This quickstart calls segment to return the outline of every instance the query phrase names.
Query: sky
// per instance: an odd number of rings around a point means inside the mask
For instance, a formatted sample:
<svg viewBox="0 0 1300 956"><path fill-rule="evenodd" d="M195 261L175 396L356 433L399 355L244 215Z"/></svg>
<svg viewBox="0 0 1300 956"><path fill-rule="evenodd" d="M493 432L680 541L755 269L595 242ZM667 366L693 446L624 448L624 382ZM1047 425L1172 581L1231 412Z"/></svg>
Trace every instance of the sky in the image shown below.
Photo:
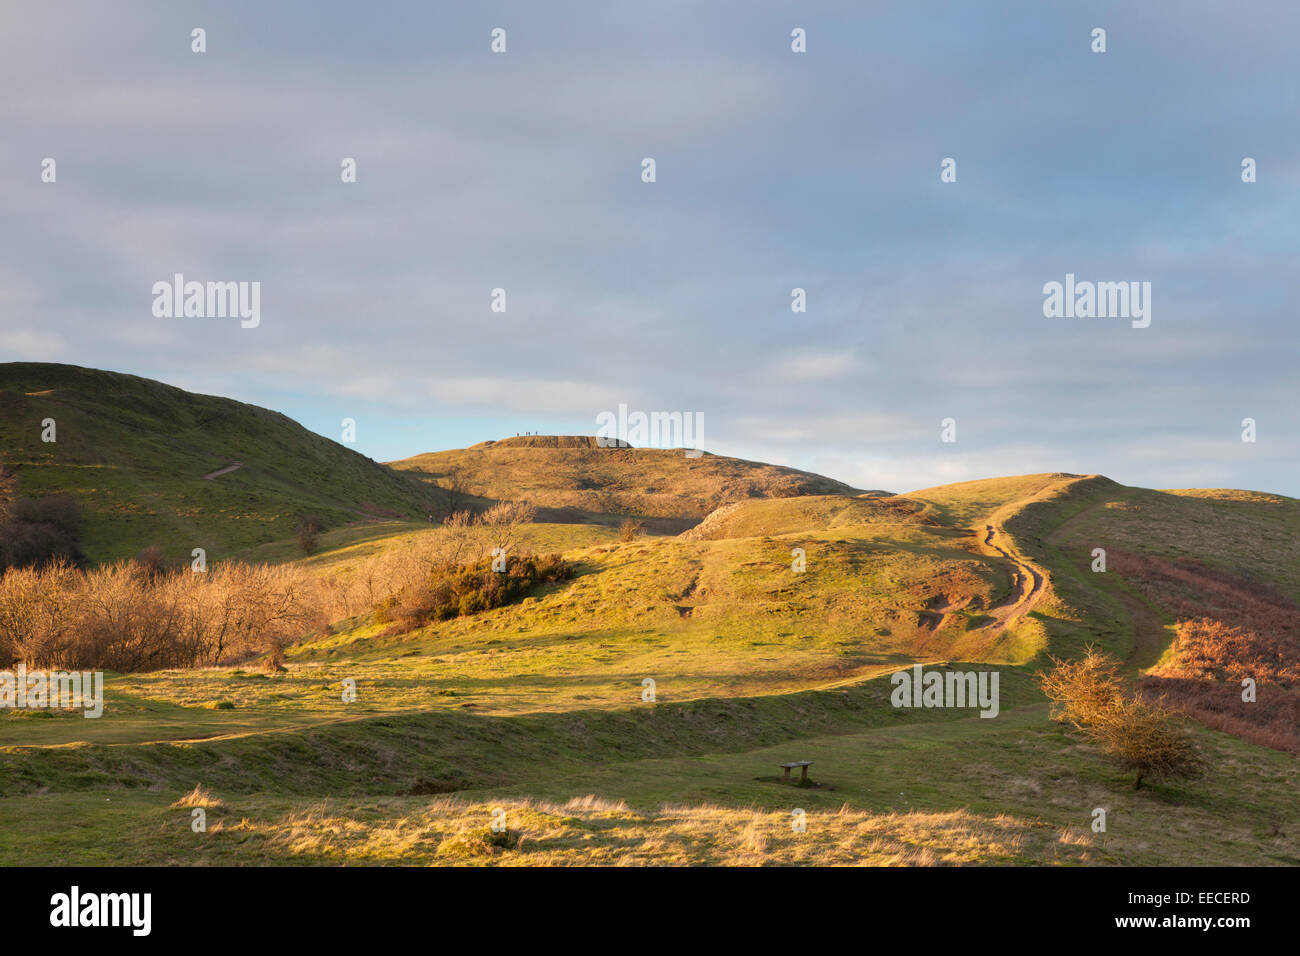
<svg viewBox="0 0 1300 956"><path fill-rule="evenodd" d="M1300 162L1299 3L1279 2L764 2L114 3L8 0L0 18L0 361L50 361L123 371L276 409L337 441L344 417L356 420L356 450L383 461L520 433L596 434L598 414L628 409L702 414L707 451L813 470L865 489L903 491L988 476L1041 472L1097 473L1145 487L1241 487L1300 496L1300 419L1296 391ZM260 324L244 329L237 318L155 316L153 285L179 273L188 280L260 282ZM1137 329L1127 317L1046 317L1044 284L1075 280L1150 283L1150 325ZM342 182L343 159L356 160L357 182ZM791 50L794 29L806 31L806 53ZM1255 160L1256 182L1241 181L1244 158ZM794 288L806 290L806 312L792 311ZM42 182L43 159L55 159L55 182ZM205 30L206 52L192 51L194 28ZM492 311L493 289L505 289L505 312ZM505 53L491 51L495 28L505 30ZM1106 52L1094 52L1093 29L1105 29ZM643 182L644 158L655 159L655 182Z"/></svg>

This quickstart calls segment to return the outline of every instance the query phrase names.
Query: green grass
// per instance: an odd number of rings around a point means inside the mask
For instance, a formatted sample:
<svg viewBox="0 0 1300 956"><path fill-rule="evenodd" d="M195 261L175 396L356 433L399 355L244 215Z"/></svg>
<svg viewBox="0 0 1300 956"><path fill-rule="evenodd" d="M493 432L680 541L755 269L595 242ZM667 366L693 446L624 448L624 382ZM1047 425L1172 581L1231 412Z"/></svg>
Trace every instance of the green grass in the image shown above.
<svg viewBox="0 0 1300 956"><path fill-rule="evenodd" d="M982 526L995 512L1010 505L1017 506L1065 480L1078 477L1059 473L1052 473L977 480L957 483L906 493L903 497L925 505L929 514L942 524L961 528Z"/></svg>
<svg viewBox="0 0 1300 956"><path fill-rule="evenodd" d="M287 672L269 678L254 666L165 671L113 676L106 682L110 713L96 721L73 717L0 719L0 743L132 742L201 736L223 726L237 734L339 719L342 681L355 680L359 697L346 714L465 710L498 715L625 707L639 699L644 678L655 679L660 702L778 695L869 678L920 660L978 659L1012 664L999 641L970 636L979 615L952 614L934 631L921 625L921 613L946 595L992 604L1011 586L1004 567L954 546L957 539L945 529L865 527L797 536L807 554L807 572L795 575L788 564L792 538L733 539L703 542L659 538L591 546L567 551L579 568L575 580L541 588L517 604L395 635L365 617L289 650ZM536 525L523 544L539 550L610 533L599 527ZM375 541L323 553L308 562L325 574L348 574L348 554ZM227 702L234 709L213 711L214 702ZM384 541L400 548L399 536Z"/></svg>
<svg viewBox="0 0 1300 956"><path fill-rule="evenodd" d="M394 727L365 735L377 743L338 753L336 765L285 787L228 743L206 745L217 754L141 788L116 787L110 771L64 783L78 788L0 799L0 856L17 865L56 860L92 864L320 864L827 863L956 862L1016 864L1224 865L1295 864L1300 861L1300 837L1291 825L1291 795L1300 779L1295 759L1208 731L1197 733L1216 770L1202 782L1132 791L1126 778L1032 704L1004 712L998 719L909 720L826 736L816 721L755 732L748 747L717 750L715 741L701 739L702 718L684 739L663 740L660 753L647 753L646 728L529 727L526 735L481 730L456 756L428 761L419 769L393 762ZM487 827L496 808L503 808L518 848L480 855L447 853L444 844ZM764 780L790 757L813 760L812 777L826 789L802 789ZM191 832L192 810L171 805L193 786L201 782L220 804L207 810L208 833ZM440 775L471 778L453 796L401 795L416 780ZM306 758L286 742L256 744L297 769ZM255 767L252 781L223 768L230 759ZM791 811L806 810L807 833L791 832ZM1090 831L1096 807L1107 810L1107 832ZM783 734L781 743L752 743L765 732ZM689 723L689 717L674 713L653 718ZM322 757L307 739L313 765Z"/></svg>
<svg viewBox="0 0 1300 956"><path fill-rule="evenodd" d="M1104 547L1184 561L1188 560L1265 582L1300 601L1300 500L1254 492L1218 490L1162 491L1132 488L1097 501L1063 527L1059 537L1070 544L1076 554L1088 555L1093 547Z"/></svg>
<svg viewBox="0 0 1300 956"><path fill-rule="evenodd" d="M1285 590L1295 587L1296 502L1246 493L1144 492L1094 476L1040 475L967 483L891 499L829 493L793 498L736 497L732 460L588 449L603 458L558 466L560 448L505 445L421 461L432 479L447 462L484 467L475 494L510 497L511 467L551 514L527 530L521 549L564 552L579 572L510 606L397 634L365 613L289 650L286 672L268 676L255 660L238 667L109 676L104 718L18 712L0 717L0 858L9 863L478 865L726 863L1297 864L1300 838L1291 821L1298 767L1294 757L1197 728L1212 769L1206 779L1133 791L1129 780L1076 735L1049 720L1034 677L1045 650L1070 655L1092 641L1124 658L1133 645L1132 590L1121 578L1087 570L1092 544L1167 556L1198 553L1225 569L1248 569ZM397 519L342 525L323 534L318 552L304 559L274 519L265 538L231 529L238 521L198 509L237 554L260 561L294 561L340 582L376 553L445 532L422 521ZM888 674L916 662L1000 672L1002 714L990 721L952 710L901 710L890 706ZM983 627L1012 593L1012 565L965 528L1000 526L1005 546L1047 576L1042 602L1005 630ZM623 543L611 523L619 512L699 517L707 502L733 505L682 538L653 534ZM211 793L207 833L192 833L185 795L199 785ZM780 783L778 762L810 758L815 789ZM511 838L496 842L487 828L494 808L506 809ZM764 471L773 494L801 477ZM1091 832L1094 808L1108 809L1108 832ZM790 830L793 808L807 811L807 834ZM657 701L640 700L644 678L656 681ZM342 682L356 681L357 702L342 701ZM134 502L142 487L106 483ZM23 482L57 466L28 463ZM792 549L803 549L807 571L792 570Z"/></svg>
<svg viewBox="0 0 1300 956"><path fill-rule="evenodd" d="M143 548L158 544L169 558L189 560L192 548L205 548L210 559L219 560L260 544L290 538L303 516L321 516L329 526L372 520L385 514L424 518L435 506L428 486L309 431L282 415L229 399L197 395L139 377L70 366L32 363L0 363L0 444L6 465L18 476L21 494L71 493L81 502L84 518L84 550L96 562L132 556ZM42 442L42 422L51 417L57 424L57 442ZM244 467L210 481L202 477L236 460Z"/></svg>

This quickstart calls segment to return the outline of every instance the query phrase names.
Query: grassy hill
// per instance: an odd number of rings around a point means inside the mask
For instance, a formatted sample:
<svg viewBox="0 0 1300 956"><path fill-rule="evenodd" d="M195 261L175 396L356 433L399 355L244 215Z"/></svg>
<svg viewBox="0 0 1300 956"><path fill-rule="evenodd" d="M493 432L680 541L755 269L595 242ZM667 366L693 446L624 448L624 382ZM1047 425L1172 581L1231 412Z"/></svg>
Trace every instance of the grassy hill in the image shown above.
<svg viewBox="0 0 1300 956"><path fill-rule="evenodd" d="M192 548L203 547L213 559L265 542L290 537L303 516L320 516L331 526L382 516L425 517L430 496L426 487L301 426L281 414L230 399L200 395L131 375L54 364L0 363L0 457L18 477L20 493L29 497L63 491L77 497L85 518L83 550L98 562L136 554L146 546L160 545L169 557L188 558ZM57 423L57 442L42 442L42 422L49 417ZM207 481L204 477L239 462L240 467Z"/></svg>
<svg viewBox="0 0 1300 956"><path fill-rule="evenodd" d="M288 649L285 672L266 673L259 664L109 676L104 717L14 711L0 718L0 858L32 863L53 852L73 862L510 865L703 863L1300 864L1300 835L1290 823L1300 766L1273 729L1211 695L1237 688L1239 667L1259 668L1268 708L1285 699L1300 644L1296 547L1300 501L1249 492L1144 490L1092 475L1047 474L969 482L901 495L867 494L818 476L723 458L638 449L599 449L583 438L538 436L398 462L422 483L464 478L464 496L531 499L548 510L525 532L521 550L562 551L577 569L574 579L541 587L518 603L401 632L365 612ZM1145 676L1215 701L1217 718L1189 708L1211 775L1134 792L1128 775L1050 717L1034 676L1048 654L1069 655L1095 642ZM917 661L930 668L998 672L1002 710L993 720L955 709L895 709L888 675ZM452 532L395 520L333 530L303 567L334 580L362 573L368 558ZM1188 617L1235 619L1234 647L1269 651L1206 661ZM623 513L659 516L661 532L623 542L610 525ZM809 758L814 788L783 783L778 763ZM518 842L494 847L486 827L501 807ZM295 559L283 541L250 552L272 561ZM189 830L192 807L208 809L207 833ZM1111 814L1107 833L1090 831L1094 807ZM792 807L807 811L807 834L791 832ZM1110 557L1105 573L1091 570L1095 547ZM356 681L356 702L341 699L346 680Z"/></svg>
<svg viewBox="0 0 1300 956"><path fill-rule="evenodd" d="M656 530L682 531L721 506L749 498L788 498L807 495L854 495L860 492L836 480L794 469L709 454L690 459L680 450L596 446L596 438L580 436L528 436L486 442L464 449L424 454L389 463L393 468L414 473L426 481L446 486L454 479L460 482L468 495L483 499L522 498L551 511L556 519L573 521L612 520L622 516L657 519Z"/></svg>

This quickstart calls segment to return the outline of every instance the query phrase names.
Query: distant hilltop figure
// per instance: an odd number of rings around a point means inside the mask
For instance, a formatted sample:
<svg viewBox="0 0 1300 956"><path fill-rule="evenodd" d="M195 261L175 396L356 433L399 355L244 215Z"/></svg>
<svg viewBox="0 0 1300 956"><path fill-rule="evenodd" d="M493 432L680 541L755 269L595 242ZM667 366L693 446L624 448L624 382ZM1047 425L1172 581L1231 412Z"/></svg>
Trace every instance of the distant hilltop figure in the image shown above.
<svg viewBox="0 0 1300 956"><path fill-rule="evenodd" d="M547 436L527 432L499 440L488 440L469 447L478 449L496 446L505 447L565 448L620 448L629 449L635 447L623 440L614 438L598 438L594 436Z"/></svg>

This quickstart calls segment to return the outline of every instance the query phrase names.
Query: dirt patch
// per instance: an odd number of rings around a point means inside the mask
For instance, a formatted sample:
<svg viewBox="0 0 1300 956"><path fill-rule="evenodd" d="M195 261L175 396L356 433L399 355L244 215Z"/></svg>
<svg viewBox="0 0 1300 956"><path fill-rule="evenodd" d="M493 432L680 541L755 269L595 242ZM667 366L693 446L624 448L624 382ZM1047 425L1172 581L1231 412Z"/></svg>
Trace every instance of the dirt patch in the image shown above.
<svg viewBox="0 0 1300 956"><path fill-rule="evenodd" d="M217 478L230 473L242 467L242 462L233 462L221 468L203 476L203 480L214 480Z"/></svg>

